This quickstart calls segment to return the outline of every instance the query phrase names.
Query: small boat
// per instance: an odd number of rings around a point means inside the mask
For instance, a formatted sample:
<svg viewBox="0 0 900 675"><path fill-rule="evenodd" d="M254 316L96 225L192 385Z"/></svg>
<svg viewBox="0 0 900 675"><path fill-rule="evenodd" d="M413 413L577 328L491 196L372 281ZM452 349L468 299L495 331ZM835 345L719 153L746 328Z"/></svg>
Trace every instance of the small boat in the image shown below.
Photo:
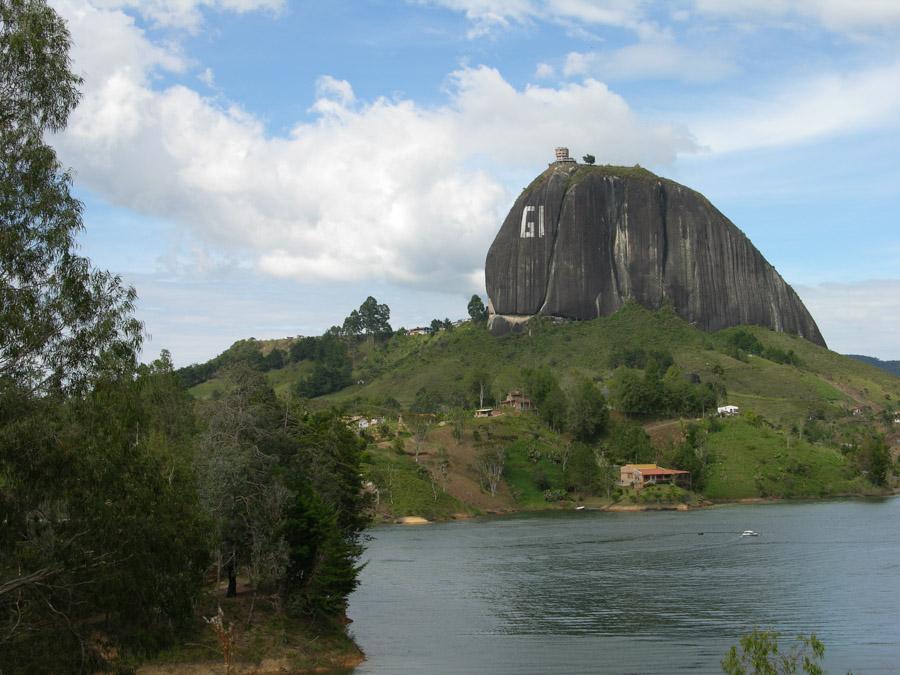
<svg viewBox="0 0 900 675"><path fill-rule="evenodd" d="M580 511L585 509L585 507L584 505L580 505L575 507L575 510Z"/></svg>
<svg viewBox="0 0 900 675"><path fill-rule="evenodd" d="M759 533L752 530L744 530L741 534L742 537L752 537L759 536Z"/></svg>

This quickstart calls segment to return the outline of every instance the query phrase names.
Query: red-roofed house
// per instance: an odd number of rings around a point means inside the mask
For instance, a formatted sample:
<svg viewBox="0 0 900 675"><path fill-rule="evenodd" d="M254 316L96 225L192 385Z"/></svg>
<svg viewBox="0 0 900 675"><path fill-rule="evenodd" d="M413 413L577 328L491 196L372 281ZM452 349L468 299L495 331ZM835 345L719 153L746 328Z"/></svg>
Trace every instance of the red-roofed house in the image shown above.
<svg viewBox="0 0 900 675"><path fill-rule="evenodd" d="M690 472L686 471L660 467L655 464L628 464L620 467L620 486L629 487L640 489L649 485L665 483L672 483L676 484L685 480L690 484Z"/></svg>

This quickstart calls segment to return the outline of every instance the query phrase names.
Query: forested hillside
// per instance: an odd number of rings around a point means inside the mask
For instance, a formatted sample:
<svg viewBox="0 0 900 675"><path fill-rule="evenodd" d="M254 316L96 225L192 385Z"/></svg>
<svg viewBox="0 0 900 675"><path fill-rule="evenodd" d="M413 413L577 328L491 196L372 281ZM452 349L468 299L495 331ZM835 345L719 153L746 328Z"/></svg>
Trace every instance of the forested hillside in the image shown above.
<svg viewBox="0 0 900 675"><path fill-rule="evenodd" d="M261 355L280 348L285 366L265 373L281 397L292 401L312 394L313 371L343 371L343 381L307 401L314 407L335 408L345 414L386 417L380 430L369 430L371 474L382 488L389 469L408 478L406 491L419 490L418 510L447 514L475 503L479 509L532 508L561 500L607 495L605 467L631 461L657 462L694 472L694 491L711 498L821 495L877 492L890 484L894 469L886 439L900 395L900 379L797 337L750 325L709 334L691 326L666 309L652 312L631 303L612 316L581 323L534 319L525 333L493 337L478 317L453 328L450 321L429 335L346 335L337 328L324 337L253 343ZM497 405L511 390L522 390L536 403L537 414L471 420L474 408ZM486 501L478 467L486 450L505 450L499 490ZM199 398L215 398L227 390L226 384L214 376L191 390ZM453 504L427 498L434 484L444 485L447 471L457 474L445 492L458 500ZM742 413L735 419L713 419L717 406L736 405ZM574 477L566 453L571 453L588 474L586 479ZM428 420L428 431L417 441L418 419ZM398 513L416 511L409 505L391 510Z"/></svg>

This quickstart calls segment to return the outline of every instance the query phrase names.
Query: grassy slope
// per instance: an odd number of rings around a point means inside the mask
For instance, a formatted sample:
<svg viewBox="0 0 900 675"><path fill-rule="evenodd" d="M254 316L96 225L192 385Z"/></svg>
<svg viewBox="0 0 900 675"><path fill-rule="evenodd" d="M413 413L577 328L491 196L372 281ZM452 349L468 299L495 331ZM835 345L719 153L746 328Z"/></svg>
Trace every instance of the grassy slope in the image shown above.
<svg viewBox="0 0 900 675"><path fill-rule="evenodd" d="M870 485L850 471L839 451L826 446L809 444L791 433L773 429L764 424L754 425L742 418L725 421L723 430L708 436L708 447L716 459L704 493L710 499L734 499L758 497L820 497L837 494L855 494L875 492Z"/></svg>
<svg viewBox="0 0 900 675"><path fill-rule="evenodd" d="M800 496L865 491L866 486L847 477L841 455L827 446L787 440L785 429L803 427L812 410L849 425L846 409L862 403L876 410L896 407L900 397L900 380L884 371L830 351L796 337L757 327L748 328L765 346L792 350L800 357L800 367L778 364L757 356L741 362L717 350L724 338L697 330L667 310L652 312L631 304L614 315L591 321L556 325L547 320L533 322L529 333L494 338L482 328L470 325L432 336L396 336L383 346L361 343L354 350L354 379L364 382L318 400L323 405L339 405L351 411L375 409L389 397L408 407L421 387L437 390L446 398L464 390L466 374L480 368L492 374L496 394L522 386L521 368L545 365L556 371L565 389L582 375L602 381L610 375L609 356L623 347L669 350L682 370L699 374L704 381L714 380L713 367L722 366L728 401L769 421L757 427L744 420L728 421L723 431L709 436L709 445L718 458L706 494L717 499L771 495ZM555 487L559 467L543 458L536 465L527 456L531 448L546 453L564 440L548 431L532 417L506 416L478 423L495 426L498 434L509 439L510 454L506 474L508 492L496 505L535 508L546 504L533 481L539 467ZM458 501L434 500L429 481L421 476L411 458L376 450L372 457L379 472L391 461L407 485L403 503L394 505L396 515L418 512L440 517L465 509ZM267 374L281 395L311 368L307 362ZM472 456L473 448L458 448L435 431L427 443ZM208 396L218 383L211 381L194 388L195 396ZM464 474L471 459L459 459L457 470Z"/></svg>

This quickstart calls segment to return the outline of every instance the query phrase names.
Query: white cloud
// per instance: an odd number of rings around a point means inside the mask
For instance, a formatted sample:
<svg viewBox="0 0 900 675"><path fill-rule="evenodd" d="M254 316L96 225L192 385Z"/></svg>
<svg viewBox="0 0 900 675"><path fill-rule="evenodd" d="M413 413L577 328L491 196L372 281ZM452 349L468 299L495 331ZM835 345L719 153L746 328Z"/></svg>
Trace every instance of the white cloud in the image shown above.
<svg viewBox="0 0 900 675"><path fill-rule="evenodd" d="M215 76L213 71L211 68L207 67L198 75L198 79L205 85L209 88L215 88Z"/></svg>
<svg viewBox="0 0 900 675"><path fill-rule="evenodd" d="M827 283L811 286L798 285L794 287L817 322L830 348L837 352L869 355L888 360L900 359L900 280L873 280L856 283Z"/></svg>
<svg viewBox="0 0 900 675"><path fill-rule="evenodd" d="M419 286L468 288L480 274L485 252L514 194L497 176L521 176L522 166L543 167L556 144L582 145L602 161L649 165L671 162L678 153L695 147L685 130L640 119L621 98L595 79L559 87L512 87L494 68L462 68L449 76L446 106L428 108L407 99L357 100L350 83L326 76L317 81L312 122L298 124L287 137L270 137L260 121L237 106L226 107L180 84L158 92L151 85L155 69L185 67L177 55L148 43L146 36L118 10L103 11L72 2L64 6L76 44L75 67L85 70L85 98L57 143L64 161L75 168L79 182L115 205L178 222L209 244L238 251L266 274L303 280L349 280L382 279ZM93 49L106 30L128 59L99 59ZM477 167L491 166L492 175Z"/></svg>
<svg viewBox="0 0 900 675"><path fill-rule="evenodd" d="M465 14L472 26L469 32L469 38L479 37L497 28L507 28L540 20L548 20L560 23L580 22L588 24L623 27L642 33L653 33L655 29L651 24L645 21L643 8L646 3L639 0L607 0L601 3L593 0L411 0L419 3L440 6Z"/></svg>
<svg viewBox="0 0 900 675"><path fill-rule="evenodd" d="M785 20L816 21L829 30L840 33L853 34L864 32L880 32L900 25L900 4L894 0L727 0L695 0L695 9L702 14L732 18L751 24Z"/></svg>
<svg viewBox="0 0 900 675"><path fill-rule="evenodd" d="M572 52L567 55L563 71L566 76L590 74L608 80L617 80L651 78L663 78L693 82L711 82L719 80L734 71L734 66L726 59L718 55L699 50L688 49L668 39L641 42L611 51Z"/></svg>
<svg viewBox="0 0 900 675"><path fill-rule="evenodd" d="M690 5L658 0L482 0L407 0L413 2L440 6L465 14L471 25L469 38L479 37L496 29L504 29L540 21L547 21L583 27L587 25L617 27L634 31L645 41L659 35L659 28L648 17L655 8L666 13L676 22L685 22L691 15L733 21L745 28L772 24L804 31L813 21L830 31L854 37L862 37L891 30L900 24L900 3L895 0L694 0Z"/></svg>
<svg viewBox="0 0 900 675"><path fill-rule="evenodd" d="M762 147L786 145L839 134L895 125L900 117L900 63L893 64L852 73L823 75L781 87L777 92L764 97L734 101L727 106L720 106L714 118L696 116L692 125L700 143L714 152L727 152Z"/></svg>
<svg viewBox="0 0 900 675"><path fill-rule="evenodd" d="M266 10L274 13L280 11L284 6L284 0L95 0L94 5L101 9L132 9L156 25L184 29L191 31L197 30L202 21L202 9L243 13L251 11Z"/></svg>
<svg viewBox="0 0 900 675"><path fill-rule="evenodd" d="M535 72L535 78L540 79L548 79L554 77L556 73L555 69L552 65L545 63L538 63Z"/></svg>

